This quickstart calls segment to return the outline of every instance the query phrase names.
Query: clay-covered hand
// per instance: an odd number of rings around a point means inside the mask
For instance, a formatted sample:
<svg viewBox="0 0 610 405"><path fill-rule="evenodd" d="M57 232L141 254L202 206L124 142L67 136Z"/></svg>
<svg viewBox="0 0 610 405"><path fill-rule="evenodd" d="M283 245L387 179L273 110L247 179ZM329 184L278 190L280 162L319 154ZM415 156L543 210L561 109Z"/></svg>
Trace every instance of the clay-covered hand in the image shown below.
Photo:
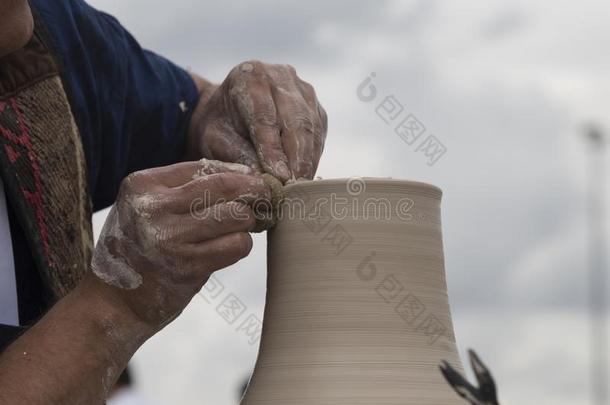
<svg viewBox="0 0 610 405"><path fill-rule="evenodd" d="M235 67L220 86L208 97L203 97L193 114L189 131L189 149L194 150L202 156L211 159L244 164L258 171L262 170L285 182L290 179L313 178L323 150L327 129L327 116L317 99L315 91L310 84L300 79L292 66L267 64L257 61L247 61Z"/></svg>
<svg viewBox="0 0 610 405"><path fill-rule="evenodd" d="M469 354L471 365L478 383L478 388L471 384L447 362L443 361L440 366L441 371L443 375L452 388L463 398L472 405L499 405L497 395L495 382L489 370L484 364L473 350L469 350Z"/></svg>
<svg viewBox="0 0 610 405"><path fill-rule="evenodd" d="M251 205L254 201L270 201L270 190L261 177L245 166L204 160L199 162L190 162L133 173L123 181L117 200L106 221L92 260L92 272L103 282L104 288L110 290L113 298L150 328L151 334L159 330L177 316L208 279L212 272L232 264L249 254L253 242L248 232L254 228L255 221Z"/></svg>

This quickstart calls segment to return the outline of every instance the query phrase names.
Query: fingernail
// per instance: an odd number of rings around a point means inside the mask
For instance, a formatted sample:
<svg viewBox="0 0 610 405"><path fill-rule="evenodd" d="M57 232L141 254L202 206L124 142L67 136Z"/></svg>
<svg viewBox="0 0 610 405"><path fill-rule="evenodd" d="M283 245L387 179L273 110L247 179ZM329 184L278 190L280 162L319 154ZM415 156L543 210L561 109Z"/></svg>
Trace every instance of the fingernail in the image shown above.
<svg viewBox="0 0 610 405"><path fill-rule="evenodd" d="M291 173L288 167L285 162L281 161L280 161L276 164L276 168L277 176L281 178L282 181L285 181L291 178Z"/></svg>

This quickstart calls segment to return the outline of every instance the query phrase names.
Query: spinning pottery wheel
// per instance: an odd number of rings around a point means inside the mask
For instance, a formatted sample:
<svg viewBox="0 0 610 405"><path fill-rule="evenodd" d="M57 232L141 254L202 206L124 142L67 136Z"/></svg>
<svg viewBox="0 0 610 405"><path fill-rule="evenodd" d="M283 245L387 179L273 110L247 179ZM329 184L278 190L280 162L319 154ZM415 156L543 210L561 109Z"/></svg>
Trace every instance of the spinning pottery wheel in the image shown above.
<svg viewBox="0 0 610 405"><path fill-rule="evenodd" d="M277 225L268 235L268 289L260 351L254 372L241 405L431 405L463 403L443 378L437 365L445 359L459 372L462 368L457 352L446 287L440 215L441 192L437 187L421 183L387 179L339 179L310 181L290 185L284 188L285 199L279 210Z"/></svg>

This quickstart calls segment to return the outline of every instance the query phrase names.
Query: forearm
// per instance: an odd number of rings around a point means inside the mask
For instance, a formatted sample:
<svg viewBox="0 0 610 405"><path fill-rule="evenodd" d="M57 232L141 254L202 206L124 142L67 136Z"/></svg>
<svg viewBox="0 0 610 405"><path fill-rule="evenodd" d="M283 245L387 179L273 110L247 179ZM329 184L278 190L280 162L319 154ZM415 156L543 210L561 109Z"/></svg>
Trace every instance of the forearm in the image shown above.
<svg viewBox="0 0 610 405"><path fill-rule="evenodd" d="M141 323L129 312L115 306L111 290L92 277L88 277L71 293L55 305L47 315L9 347L0 357L0 404L60 404L65 405L88 404L102 404L111 388L131 357L150 334L146 325Z"/></svg>

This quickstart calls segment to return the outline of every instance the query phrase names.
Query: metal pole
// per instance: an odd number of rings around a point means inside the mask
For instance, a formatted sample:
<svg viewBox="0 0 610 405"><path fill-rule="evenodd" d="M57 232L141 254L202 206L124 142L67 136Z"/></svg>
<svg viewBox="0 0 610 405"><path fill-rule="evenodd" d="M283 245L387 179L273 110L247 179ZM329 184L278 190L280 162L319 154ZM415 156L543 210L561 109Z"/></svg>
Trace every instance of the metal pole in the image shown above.
<svg viewBox="0 0 610 405"><path fill-rule="evenodd" d="M586 134L589 142L588 165L588 194L587 203L588 207L589 249L589 306L591 321L591 331L590 366L592 389L593 405L608 405L608 376L608 312L608 281L606 257L605 252L607 246L606 242L605 187L605 138L598 128L590 127Z"/></svg>

